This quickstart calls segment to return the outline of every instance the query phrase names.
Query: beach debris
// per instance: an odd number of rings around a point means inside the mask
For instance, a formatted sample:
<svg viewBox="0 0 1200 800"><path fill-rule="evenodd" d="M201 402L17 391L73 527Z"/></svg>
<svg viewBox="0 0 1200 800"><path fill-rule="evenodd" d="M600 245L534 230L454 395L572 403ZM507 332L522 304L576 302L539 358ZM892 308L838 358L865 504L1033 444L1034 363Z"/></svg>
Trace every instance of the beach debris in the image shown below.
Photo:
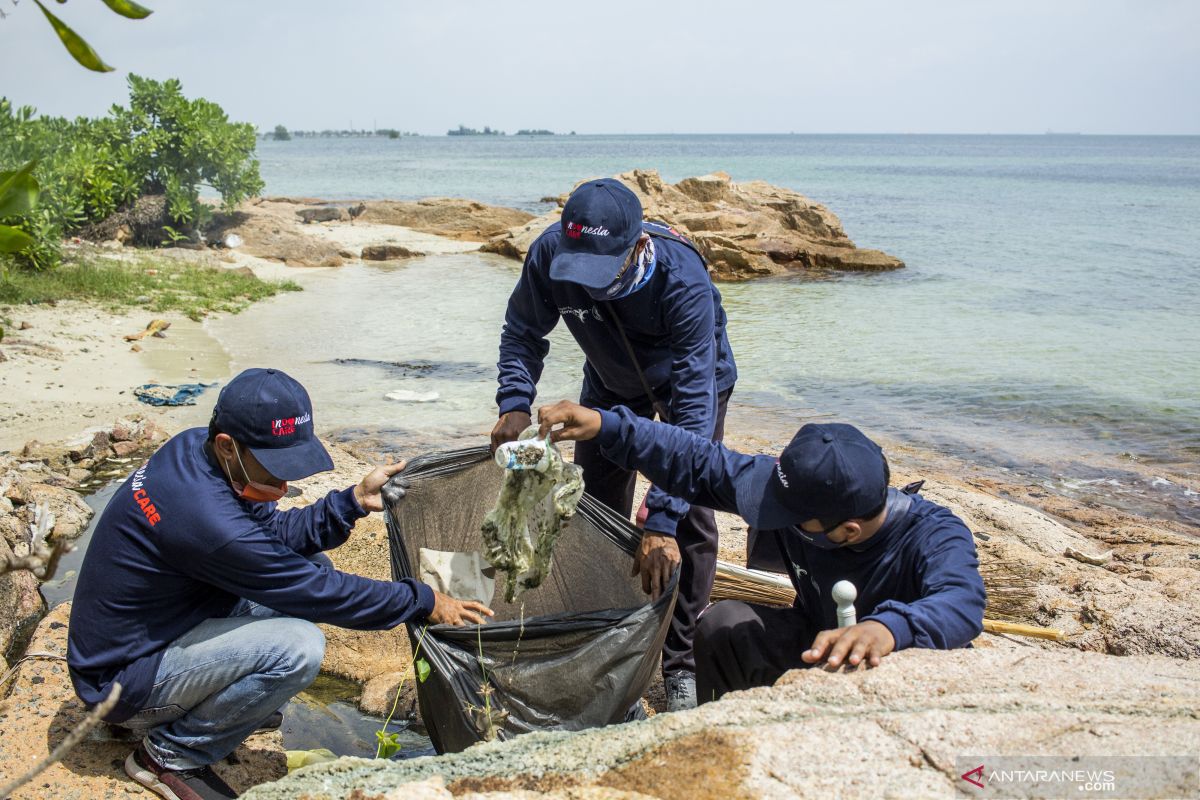
<svg viewBox="0 0 1200 800"><path fill-rule="evenodd" d="M390 400L402 402L414 402L418 403L433 402L438 400L440 396L438 392L434 391L419 392L410 390L395 390L385 394L384 397Z"/></svg>
<svg viewBox="0 0 1200 800"><path fill-rule="evenodd" d="M1089 565L1102 566L1108 563L1113 558L1113 551L1109 550L1099 554L1088 554L1076 549L1072 547L1067 547L1064 551L1063 555Z"/></svg>
<svg viewBox="0 0 1200 800"><path fill-rule="evenodd" d="M331 751L325 748L319 748L310 750L286 750L287 768L289 773L302 767L336 760L337 756Z"/></svg>
<svg viewBox="0 0 1200 800"><path fill-rule="evenodd" d="M208 388L215 386L216 382L206 384L202 383L173 385L165 385L153 383L134 388L133 392L139 401L153 406L172 406L195 405L195 399Z"/></svg>
<svg viewBox="0 0 1200 800"><path fill-rule="evenodd" d="M837 606L838 628L852 627L857 624L856 613L854 602L857 597L857 590L853 583L846 580L842 580L835 583L831 590L832 598Z"/></svg>
<svg viewBox="0 0 1200 800"><path fill-rule="evenodd" d="M17 328L20 330L29 330L33 328L33 325L27 321L22 321Z"/></svg>
<svg viewBox="0 0 1200 800"><path fill-rule="evenodd" d="M481 528L485 548L484 555L491 565L505 573L505 600L511 604L524 590L539 586L551 572L553 548L562 530L562 524L573 516L584 488L581 468L565 461L555 445L546 443L539 450L537 459L547 458L547 463L540 469L506 468L495 506L486 516ZM537 425L526 428L518 440L535 439L537 432Z"/></svg>
<svg viewBox="0 0 1200 800"><path fill-rule="evenodd" d="M1057 641L1062 641L1066 639L1066 635L1061 631L1054 629L1017 623L994 620L985 618L983 622L983 630L990 633L1015 635Z"/></svg>
<svg viewBox="0 0 1200 800"><path fill-rule="evenodd" d="M165 338L165 332L172 324L168 321L160 319L154 319L149 322L144 330L137 333L125 335L124 340L128 342L139 340L148 335L152 335L159 338Z"/></svg>
<svg viewBox="0 0 1200 800"><path fill-rule="evenodd" d="M230 233L224 238L223 242L226 248L233 249L240 247L245 243L242 237L235 233Z"/></svg>
<svg viewBox="0 0 1200 800"><path fill-rule="evenodd" d="M366 211L366 203L361 202L356 205L347 208L347 212L350 218L351 224Z"/></svg>
<svg viewBox="0 0 1200 800"><path fill-rule="evenodd" d="M140 352L144 349L139 345L135 343L131 346L130 350L133 352Z"/></svg>

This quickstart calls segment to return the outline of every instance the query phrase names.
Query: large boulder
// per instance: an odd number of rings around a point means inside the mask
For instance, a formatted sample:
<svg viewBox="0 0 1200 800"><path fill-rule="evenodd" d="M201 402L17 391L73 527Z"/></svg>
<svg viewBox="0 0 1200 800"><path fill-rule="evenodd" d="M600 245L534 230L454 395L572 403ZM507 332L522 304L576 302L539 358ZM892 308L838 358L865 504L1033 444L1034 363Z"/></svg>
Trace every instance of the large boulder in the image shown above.
<svg viewBox="0 0 1200 800"><path fill-rule="evenodd" d="M879 251L858 248L847 236L838 217L827 208L794 191L759 181L736 183L725 172L689 178L668 185L655 170L636 170L615 176L639 196L646 219L666 222L690 237L704 254L714 278L722 280L740 280L801 270L890 270L904 267L903 261ZM558 210L538 219L517 225L486 243L484 250L523 259L536 236L560 215ZM559 198L560 208L566 197Z"/></svg>
<svg viewBox="0 0 1200 800"><path fill-rule="evenodd" d="M354 254L330 239L312 233L309 226L304 225L297 215L306 209L295 209L295 203L267 201L257 198L246 202L238 211L231 214L217 214L206 233L209 241L224 242L234 233L242 239L237 251L256 257L282 262L290 266L311 267L334 267L343 265L346 258L353 258Z"/></svg>
<svg viewBox="0 0 1200 800"><path fill-rule="evenodd" d="M878 669L834 673L814 669L789 672L774 686L736 693L692 711L656 716L647 721L576 733L540 733L476 746L458 754L393 762L347 758L309 768L246 793L245 800L278 800L305 796L327 799L407 796L400 787L440 776L455 796L473 791L560 791L569 786L591 786L638 792L666 800L820 796L928 797L953 795L966 769L957 760L969 754L1026 756L1037 753L1095 756L1190 754L1200 749L1200 721L1195 712L1195 671L1188 663L1162 657L1115 657L1063 649L1047 651L1013 647L950 651L909 650L889 656Z"/></svg>
<svg viewBox="0 0 1200 800"><path fill-rule="evenodd" d="M368 201L359 217L362 221L400 226L445 237L484 242L532 219L533 215L516 209L489 205L471 200L455 198L427 198L417 201Z"/></svg>

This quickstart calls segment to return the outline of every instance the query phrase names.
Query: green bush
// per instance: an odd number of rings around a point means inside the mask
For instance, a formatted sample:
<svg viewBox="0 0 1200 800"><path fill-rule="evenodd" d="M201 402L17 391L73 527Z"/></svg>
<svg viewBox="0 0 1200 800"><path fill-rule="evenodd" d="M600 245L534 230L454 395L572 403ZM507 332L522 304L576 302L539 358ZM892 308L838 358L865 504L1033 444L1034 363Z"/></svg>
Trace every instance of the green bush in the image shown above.
<svg viewBox="0 0 1200 800"><path fill-rule="evenodd" d="M15 171L34 159L38 162L33 174L41 190L37 205L17 218L0 219L32 236L34 244L18 253L19 263L39 269L58 264L61 238L89 223L98 222L144 195L164 195L173 227L190 236L203 227L210 217L209 207L199 201L200 188L207 185L219 193L227 210L264 188L254 154L256 139L253 125L231 122L219 105L203 99L190 100L183 96L179 80L157 81L129 75L130 97L129 107L114 106L104 119L36 117L31 107L14 108L9 100L0 97L0 171Z"/></svg>

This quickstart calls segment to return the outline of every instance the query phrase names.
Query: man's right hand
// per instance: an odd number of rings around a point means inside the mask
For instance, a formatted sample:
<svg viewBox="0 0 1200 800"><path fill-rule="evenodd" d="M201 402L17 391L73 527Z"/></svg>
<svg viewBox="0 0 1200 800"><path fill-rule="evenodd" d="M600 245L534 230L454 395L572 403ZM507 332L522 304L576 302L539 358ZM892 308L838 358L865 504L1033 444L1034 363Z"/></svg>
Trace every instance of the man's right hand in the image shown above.
<svg viewBox="0 0 1200 800"><path fill-rule="evenodd" d="M563 400L550 406L543 406L538 410L539 426L539 438L548 437L554 442L565 441L585 441L595 438L600 432L602 418L599 412L567 400Z"/></svg>
<svg viewBox="0 0 1200 800"><path fill-rule="evenodd" d="M428 615L428 620L435 624L448 624L458 626L463 626L469 623L482 625L485 621L484 616L490 617L494 616L494 612L488 607L476 601L462 601L435 590L435 605L433 611Z"/></svg>
<svg viewBox="0 0 1200 800"><path fill-rule="evenodd" d="M516 440L523 431L531 425L531 414L521 411L510 411L500 417L491 433L491 448L493 453L500 444Z"/></svg>

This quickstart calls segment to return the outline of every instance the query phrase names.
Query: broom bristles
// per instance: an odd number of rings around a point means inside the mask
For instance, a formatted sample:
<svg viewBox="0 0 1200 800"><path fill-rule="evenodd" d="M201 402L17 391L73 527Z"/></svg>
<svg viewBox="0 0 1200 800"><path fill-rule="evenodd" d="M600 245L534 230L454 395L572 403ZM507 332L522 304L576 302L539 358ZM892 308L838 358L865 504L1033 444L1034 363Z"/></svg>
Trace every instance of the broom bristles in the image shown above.
<svg viewBox="0 0 1200 800"><path fill-rule="evenodd" d="M718 559L714 584L711 594L712 602L728 599L767 605L790 606L794 603L795 593L789 579L779 574L748 569ZM988 598L985 612L989 618L1017 622L1031 618L1036 606L1036 581L995 560L980 564L980 571Z"/></svg>

